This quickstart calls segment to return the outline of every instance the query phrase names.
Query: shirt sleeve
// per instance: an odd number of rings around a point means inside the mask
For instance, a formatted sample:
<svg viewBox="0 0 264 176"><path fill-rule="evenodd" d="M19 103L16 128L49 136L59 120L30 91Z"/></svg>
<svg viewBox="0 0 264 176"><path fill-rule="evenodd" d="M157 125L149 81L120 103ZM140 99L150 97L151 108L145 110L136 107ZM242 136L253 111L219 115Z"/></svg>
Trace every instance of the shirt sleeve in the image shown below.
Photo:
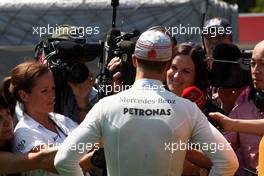
<svg viewBox="0 0 264 176"><path fill-rule="evenodd" d="M83 122L74 130L70 134L59 148L59 149L55 157L54 164L56 168L60 175L67 176L77 176L84 175L79 165L80 160L88 151L92 149L91 146L97 146L96 142L98 142L101 136L101 114L102 112L100 108L100 103L97 103L90 111L86 116Z"/></svg>
<svg viewBox="0 0 264 176"><path fill-rule="evenodd" d="M12 148L13 152L18 153L27 153L33 149L34 147L45 144L45 141L41 139L43 138L41 133L33 131L33 130L26 128L19 128L15 131L14 136L13 142L13 146Z"/></svg>
<svg viewBox="0 0 264 176"><path fill-rule="evenodd" d="M77 126L78 128L78 124L68 117L64 116L63 119L64 119L64 123L68 130L67 132L69 133L75 129Z"/></svg>
<svg viewBox="0 0 264 176"><path fill-rule="evenodd" d="M212 168L209 174L211 176L233 176L235 173L238 167L238 161L236 156L232 148L228 142L220 132L214 127L210 124L204 114L195 106L189 109L192 109L192 119L194 123L193 125L193 129L191 139L191 144L197 146L197 144L202 151L210 158L213 164Z"/></svg>

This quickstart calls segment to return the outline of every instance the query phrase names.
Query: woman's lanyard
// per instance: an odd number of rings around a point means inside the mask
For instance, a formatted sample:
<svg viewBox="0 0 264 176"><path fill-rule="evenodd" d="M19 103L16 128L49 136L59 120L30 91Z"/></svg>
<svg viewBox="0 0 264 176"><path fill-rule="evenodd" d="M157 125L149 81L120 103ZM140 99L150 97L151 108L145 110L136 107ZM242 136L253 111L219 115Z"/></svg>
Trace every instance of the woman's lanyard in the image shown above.
<svg viewBox="0 0 264 176"><path fill-rule="evenodd" d="M57 126L57 124L49 115L48 117L49 119L60 132L67 138L68 136L58 124ZM57 134L61 137L59 134L59 133Z"/></svg>

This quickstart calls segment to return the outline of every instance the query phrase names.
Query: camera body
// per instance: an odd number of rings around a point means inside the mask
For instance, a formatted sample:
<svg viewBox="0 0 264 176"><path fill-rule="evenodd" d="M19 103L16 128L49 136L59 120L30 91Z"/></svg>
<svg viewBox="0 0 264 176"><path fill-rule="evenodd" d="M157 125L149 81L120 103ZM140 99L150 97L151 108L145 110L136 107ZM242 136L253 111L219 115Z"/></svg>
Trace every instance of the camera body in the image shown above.
<svg viewBox="0 0 264 176"><path fill-rule="evenodd" d="M215 87L224 88L240 88L246 85L250 85L252 81L251 82L250 65L250 61L252 53L250 52L244 52L239 49L236 45L230 44L224 44L224 43L216 46L213 52L213 55L214 59L212 69L210 73L209 72L210 81L211 85Z"/></svg>
<svg viewBox="0 0 264 176"><path fill-rule="evenodd" d="M54 38L49 38L45 40L40 42L35 48L35 59L42 63L47 65L53 73L54 80L55 84L55 93L56 95L54 112L60 113L64 113L64 107L65 101L67 101L70 90L67 86L68 82L77 83L82 83L86 80L89 75L89 70L85 63L86 62L94 60L96 57L100 57L102 54L102 46L99 44L86 43L86 38L80 38L77 37L68 39Z"/></svg>
<svg viewBox="0 0 264 176"><path fill-rule="evenodd" d="M62 84L67 82L80 83L84 82L89 75L89 71L85 63L86 62L94 60L96 57L100 57L102 54L102 45L94 43L93 44L89 43L85 43L85 41L79 39L78 42L65 40L53 40L47 39L47 40L40 42L37 46L35 50L35 58L39 60L42 64L47 64L52 71L54 76L55 82Z"/></svg>
<svg viewBox="0 0 264 176"><path fill-rule="evenodd" d="M135 30L133 32L129 33L121 33L119 30L115 29L111 29L108 33L106 42L109 47L109 49L107 55L107 63L109 63L114 57L118 57L122 60L121 61L120 67L118 67L111 73L113 74L116 72L120 71L122 76L122 80L124 85L130 85L134 83L135 75L135 68L133 67L132 60L132 54L134 53L135 47L135 42L130 41L130 39L139 36L139 31Z"/></svg>
<svg viewBox="0 0 264 176"><path fill-rule="evenodd" d="M102 56L99 62L100 69L100 73L97 76L97 83L96 85L99 89L99 97L102 98L106 96L112 95L112 94L114 90L111 86L112 82L112 77L115 73L120 72L121 74L120 81L125 86L121 89L128 87L125 85L131 85L134 83L136 70L133 65L132 62L132 54L134 53L135 47L135 43L131 41L130 40L130 39L139 35L139 31L136 30L131 33L124 33L122 36L120 30L113 28L107 32L107 35L106 40L103 44L103 58ZM121 64L114 69L116 70L108 70L107 66L111 61L114 57L119 57L121 60Z"/></svg>

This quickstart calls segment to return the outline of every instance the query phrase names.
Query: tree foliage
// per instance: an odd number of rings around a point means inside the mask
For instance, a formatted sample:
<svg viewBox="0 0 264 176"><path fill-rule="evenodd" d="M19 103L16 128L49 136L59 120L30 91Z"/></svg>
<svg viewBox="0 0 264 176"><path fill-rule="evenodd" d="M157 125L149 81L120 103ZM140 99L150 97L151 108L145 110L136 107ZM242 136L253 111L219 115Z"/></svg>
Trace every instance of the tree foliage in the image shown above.
<svg viewBox="0 0 264 176"><path fill-rule="evenodd" d="M239 9L239 13L243 13L258 12L264 12L264 0L222 0L231 4L235 4L234 3L238 4Z"/></svg>
<svg viewBox="0 0 264 176"><path fill-rule="evenodd" d="M251 12L264 12L264 0L256 0L256 6L250 9Z"/></svg>

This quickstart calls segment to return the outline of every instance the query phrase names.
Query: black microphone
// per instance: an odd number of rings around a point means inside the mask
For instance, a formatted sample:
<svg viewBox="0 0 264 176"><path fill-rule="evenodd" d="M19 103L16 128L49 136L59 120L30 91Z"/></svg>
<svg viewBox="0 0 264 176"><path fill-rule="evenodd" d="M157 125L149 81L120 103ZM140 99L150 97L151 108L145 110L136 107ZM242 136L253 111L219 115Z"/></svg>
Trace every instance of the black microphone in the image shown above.
<svg viewBox="0 0 264 176"><path fill-rule="evenodd" d="M124 34L122 37L123 40L130 40L132 38L136 37L140 35L140 31L136 29L133 31L134 32Z"/></svg>

